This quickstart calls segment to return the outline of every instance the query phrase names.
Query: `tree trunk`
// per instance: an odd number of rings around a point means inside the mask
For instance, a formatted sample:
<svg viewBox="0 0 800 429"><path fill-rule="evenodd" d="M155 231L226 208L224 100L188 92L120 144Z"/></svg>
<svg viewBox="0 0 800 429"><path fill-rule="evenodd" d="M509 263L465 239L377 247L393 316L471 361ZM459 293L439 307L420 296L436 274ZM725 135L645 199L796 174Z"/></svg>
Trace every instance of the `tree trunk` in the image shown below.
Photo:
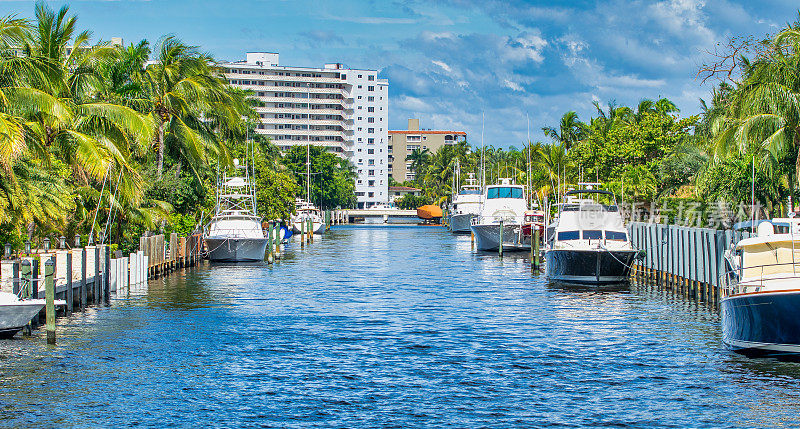
<svg viewBox="0 0 800 429"><path fill-rule="evenodd" d="M158 132L158 141L157 164L157 175L158 179L161 179L163 170L164 146L164 129L165 125L163 121L159 123Z"/></svg>

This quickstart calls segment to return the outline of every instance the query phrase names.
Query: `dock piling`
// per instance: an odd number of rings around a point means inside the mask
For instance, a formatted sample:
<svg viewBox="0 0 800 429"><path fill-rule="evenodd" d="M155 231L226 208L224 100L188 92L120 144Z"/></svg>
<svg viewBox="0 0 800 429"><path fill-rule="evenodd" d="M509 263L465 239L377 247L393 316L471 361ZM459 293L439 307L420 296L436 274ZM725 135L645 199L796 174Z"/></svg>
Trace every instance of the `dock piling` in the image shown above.
<svg viewBox="0 0 800 429"><path fill-rule="evenodd" d="M55 321L55 307L54 303L55 295L55 281L54 277L55 267L55 260L54 256L50 255L46 257L44 265L45 282L46 318L46 325L47 343L53 346L56 342Z"/></svg>
<svg viewBox="0 0 800 429"><path fill-rule="evenodd" d="M267 260L268 264L272 264L273 262L273 254L274 250L273 243L273 226L271 222L268 225L268 233L267 244L268 248L267 253Z"/></svg>
<svg viewBox="0 0 800 429"><path fill-rule="evenodd" d="M532 267L536 270L538 270L540 265L540 233L537 227L534 232L533 230L531 248L532 253L531 258Z"/></svg>

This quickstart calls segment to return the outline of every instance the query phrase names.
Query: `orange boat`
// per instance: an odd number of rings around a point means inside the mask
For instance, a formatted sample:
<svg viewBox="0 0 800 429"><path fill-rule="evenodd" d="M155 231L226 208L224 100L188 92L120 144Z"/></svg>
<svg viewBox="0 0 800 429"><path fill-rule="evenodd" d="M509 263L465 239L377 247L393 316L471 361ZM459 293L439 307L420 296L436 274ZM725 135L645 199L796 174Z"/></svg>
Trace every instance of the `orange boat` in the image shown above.
<svg viewBox="0 0 800 429"><path fill-rule="evenodd" d="M439 206L433 205L425 205L417 208L417 216L421 219L426 220L430 220L441 219L443 215L443 211Z"/></svg>

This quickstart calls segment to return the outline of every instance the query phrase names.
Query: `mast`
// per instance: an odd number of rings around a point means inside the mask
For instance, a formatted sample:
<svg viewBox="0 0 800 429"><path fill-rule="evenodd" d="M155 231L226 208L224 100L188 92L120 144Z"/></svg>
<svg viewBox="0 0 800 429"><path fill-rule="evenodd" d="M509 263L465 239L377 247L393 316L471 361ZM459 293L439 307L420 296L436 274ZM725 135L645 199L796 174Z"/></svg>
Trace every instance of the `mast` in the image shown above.
<svg viewBox="0 0 800 429"><path fill-rule="evenodd" d="M485 116L485 110L482 114L481 144L482 146L481 157L481 187L485 189L485 145L484 138Z"/></svg>

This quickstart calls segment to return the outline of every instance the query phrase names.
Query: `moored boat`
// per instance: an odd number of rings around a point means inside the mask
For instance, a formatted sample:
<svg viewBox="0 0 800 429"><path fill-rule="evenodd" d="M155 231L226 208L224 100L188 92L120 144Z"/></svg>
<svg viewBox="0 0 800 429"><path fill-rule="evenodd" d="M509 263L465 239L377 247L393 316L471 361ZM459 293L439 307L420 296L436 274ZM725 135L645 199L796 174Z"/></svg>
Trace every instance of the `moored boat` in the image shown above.
<svg viewBox="0 0 800 429"><path fill-rule="evenodd" d="M724 344L735 351L750 355L786 355L800 356L800 320L797 316L800 311L800 219L792 217L763 222L758 225L757 236L741 239L726 256L730 269L723 278L723 290L725 295L721 300L722 335ZM776 227L782 231L776 233Z"/></svg>
<svg viewBox="0 0 800 429"><path fill-rule="evenodd" d="M512 184L510 179L505 178L500 180L499 184L487 186L482 197L483 202L480 214L472 219L470 230L474 235L477 248L485 251L498 250L501 240L503 244L503 249L509 251L530 249L530 235L526 237L523 231L525 220L525 214L528 209L523 185Z"/></svg>
<svg viewBox="0 0 800 429"><path fill-rule="evenodd" d="M225 173L217 186L217 201L214 215L206 227L204 237L208 251L209 260L220 262L247 262L260 261L264 259L268 239L265 237L262 227L262 219L257 215L256 190L247 165L241 166L234 159L237 170L243 170L245 176L237 176L229 177Z"/></svg>
<svg viewBox="0 0 800 429"><path fill-rule="evenodd" d="M0 339L7 339L12 337L34 318L46 305L46 300L42 299L21 299L15 294L8 292L0 292ZM56 300L54 305L66 305L65 301L61 300Z"/></svg>
<svg viewBox="0 0 800 429"><path fill-rule="evenodd" d="M458 192L454 195L448 211L449 217L448 226L452 233L464 233L469 234L471 231L470 227L472 223L472 219L476 217L480 214L482 202L482 193L480 185L477 184L477 180L470 176L467 180L467 183L460 188Z"/></svg>
<svg viewBox="0 0 800 429"><path fill-rule="evenodd" d="M590 189L568 191L564 197L565 201L559 205L559 213L552 226L548 228L547 244L545 254L546 265L545 271L547 279L555 281L590 284L610 284L628 281L631 265L638 252L632 245L615 200L614 194L609 191ZM607 199L607 204L601 203L600 199ZM590 186L599 184L583 184Z"/></svg>
<svg viewBox="0 0 800 429"><path fill-rule="evenodd" d="M312 226L312 230L314 234L322 234L325 230L325 224L323 218L319 209L311 203L305 200L298 198L296 201L296 214L291 217L291 225L294 233L300 233L301 229L306 230L310 219Z"/></svg>

